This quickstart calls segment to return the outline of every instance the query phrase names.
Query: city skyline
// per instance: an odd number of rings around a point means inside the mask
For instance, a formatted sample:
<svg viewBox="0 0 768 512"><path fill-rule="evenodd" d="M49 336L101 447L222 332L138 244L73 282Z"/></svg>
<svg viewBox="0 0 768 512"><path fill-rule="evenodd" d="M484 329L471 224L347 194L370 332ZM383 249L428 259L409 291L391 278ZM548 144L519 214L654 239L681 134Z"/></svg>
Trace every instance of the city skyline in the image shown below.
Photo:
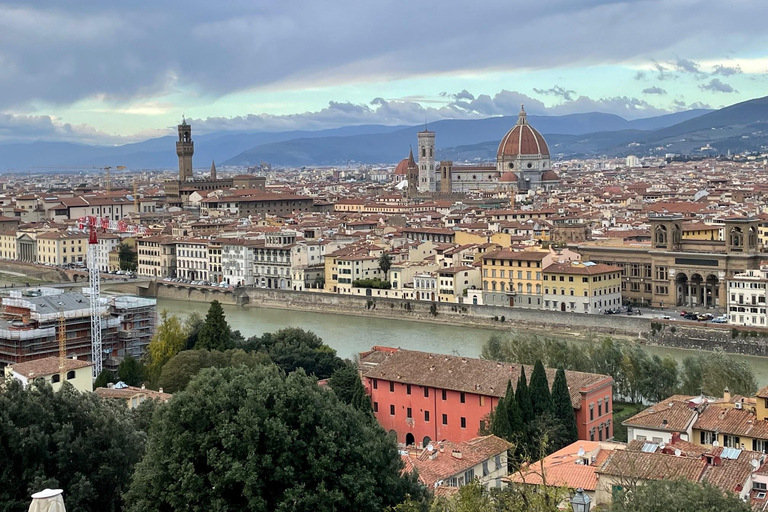
<svg viewBox="0 0 768 512"><path fill-rule="evenodd" d="M672 2L593 1L565 2L552 0L543 5L525 6L483 2L470 12L455 5L424 3L416 7L394 1L385 10L341 1L332 5L294 4L290 6L210 5L192 0L181 7L142 2L127 5L63 6L46 3L33 7L21 4L0 6L4 31L0 61L6 63L0 107L0 140L58 140L102 144L121 144L171 133L183 113L195 124L198 133L226 130L310 130L360 124L409 125L449 118L476 118L516 114L522 102L531 115L556 115L598 111L633 119L693 108L717 108L764 95L768 60L763 49L767 38L759 22L768 7L748 0L719 6L703 0Z"/></svg>

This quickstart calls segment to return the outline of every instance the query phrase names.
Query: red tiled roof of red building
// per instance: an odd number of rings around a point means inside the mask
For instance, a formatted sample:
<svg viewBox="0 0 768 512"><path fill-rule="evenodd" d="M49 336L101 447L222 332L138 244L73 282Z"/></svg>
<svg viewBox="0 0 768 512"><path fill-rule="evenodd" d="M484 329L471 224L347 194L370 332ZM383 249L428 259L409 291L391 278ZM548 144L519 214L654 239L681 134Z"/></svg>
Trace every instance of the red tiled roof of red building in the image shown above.
<svg viewBox="0 0 768 512"><path fill-rule="evenodd" d="M523 365L497 362L488 360L382 347L377 347L373 350L360 355L360 366L364 377L411 384L441 389L460 391L479 395L501 397L505 396L508 381L517 382ZM581 390L600 384L610 385L613 381L610 376L583 372L565 371L573 408L581 409ZM556 369L546 369L548 382L551 388L556 373ZM533 368L525 365L526 375L531 375Z"/></svg>

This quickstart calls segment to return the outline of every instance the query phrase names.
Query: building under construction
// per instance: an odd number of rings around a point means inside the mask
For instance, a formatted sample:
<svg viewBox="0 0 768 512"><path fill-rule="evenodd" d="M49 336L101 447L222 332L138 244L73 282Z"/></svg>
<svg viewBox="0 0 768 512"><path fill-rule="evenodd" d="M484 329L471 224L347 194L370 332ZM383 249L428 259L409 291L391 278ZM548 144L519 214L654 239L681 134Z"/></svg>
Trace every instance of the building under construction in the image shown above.
<svg viewBox="0 0 768 512"><path fill-rule="evenodd" d="M64 293L60 290L48 288L12 292L10 296L2 298L0 313L0 366L18 363L46 357L59 356L58 332L62 324L66 333L66 357L91 360L91 327L90 298L80 293ZM154 334L156 314L156 300L121 296L102 298L98 308L101 321L103 359L105 368L114 370L125 355L129 354L137 358L142 355Z"/></svg>

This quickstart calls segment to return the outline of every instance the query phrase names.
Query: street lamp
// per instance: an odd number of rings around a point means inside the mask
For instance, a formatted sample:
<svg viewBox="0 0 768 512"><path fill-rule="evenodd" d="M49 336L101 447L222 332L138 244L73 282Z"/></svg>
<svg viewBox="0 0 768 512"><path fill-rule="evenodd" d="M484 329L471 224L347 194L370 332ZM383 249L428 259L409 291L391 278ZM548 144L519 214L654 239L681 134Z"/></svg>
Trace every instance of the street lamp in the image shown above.
<svg viewBox="0 0 768 512"><path fill-rule="evenodd" d="M574 512L589 512L591 503L591 498L586 494L582 488L578 488L575 495L571 499L571 504Z"/></svg>

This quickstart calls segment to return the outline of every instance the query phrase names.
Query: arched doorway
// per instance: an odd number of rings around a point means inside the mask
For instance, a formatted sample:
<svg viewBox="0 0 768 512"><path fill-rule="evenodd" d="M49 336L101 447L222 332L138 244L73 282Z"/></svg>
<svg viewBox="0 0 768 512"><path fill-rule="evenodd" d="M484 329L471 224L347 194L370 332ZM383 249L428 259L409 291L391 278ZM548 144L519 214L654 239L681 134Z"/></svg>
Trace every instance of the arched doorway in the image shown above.
<svg viewBox="0 0 768 512"><path fill-rule="evenodd" d="M429 436L425 436L423 439L422 443L422 447L425 448L431 443L431 439Z"/></svg>
<svg viewBox="0 0 768 512"><path fill-rule="evenodd" d="M690 293L688 278L686 274L682 273L678 273L675 277L676 295L676 306L684 306L688 305L689 291Z"/></svg>
<svg viewBox="0 0 768 512"><path fill-rule="evenodd" d="M706 279L705 290L705 305L707 308L711 307L715 308L719 306L719 280L717 276L712 274L709 274Z"/></svg>
<svg viewBox="0 0 768 512"><path fill-rule="evenodd" d="M413 434L411 433L407 433L405 440L406 447L407 446L414 445L415 443L415 439Z"/></svg>
<svg viewBox="0 0 768 512"><path fill-rule="evenodd" d="M690 281L691 303L692 306L701 306L704 304L705 292L703 284L704 284L704 279L699 273L695 273L691 275Z"/></svg>
<svg viewBox="0 0 768 512"><path fill-rule="evenodd" d="M565 312L566 310L566 304L565 302L561 302L561 312Z"/></svg>

